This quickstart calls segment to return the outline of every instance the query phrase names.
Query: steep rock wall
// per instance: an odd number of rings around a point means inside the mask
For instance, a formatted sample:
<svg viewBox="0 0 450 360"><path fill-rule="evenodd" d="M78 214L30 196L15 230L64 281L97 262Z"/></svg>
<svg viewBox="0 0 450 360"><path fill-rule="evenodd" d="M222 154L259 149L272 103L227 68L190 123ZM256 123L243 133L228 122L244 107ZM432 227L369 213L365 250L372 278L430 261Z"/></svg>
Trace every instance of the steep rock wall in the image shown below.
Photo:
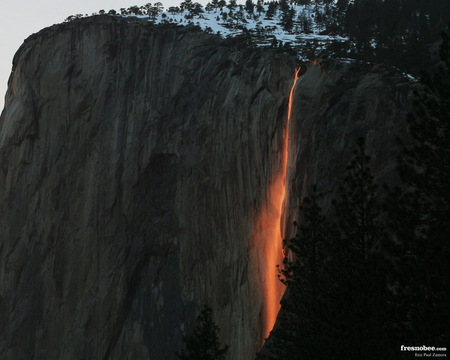
<svg viewBox="0 0 450 360"><path fill-rule="evenodd" d="M260 347L263 301L261 289L262 278L250 257L262 245L252 242L254 213L263 205L271 175L278 165L287 100L293 75L293 62L285 55L256 49L239 39L225 40L189 28L155 27L146 21L115 18L104 16L54 26L30 37L15 56L4 110L0 119L0 232L0 358L5 359L174 359L183 335L191 329L197 311L206 303L214 309L215 320L221 328L221 341L230 345L230 360L251 359Z"/></svg>
<svg viewBox="0 0 450 360"><path fill-rule="evenodd" d="M255 217L266 204L268 188L278 167L294 63L287 55L252 47L242 38L223 40L193 28L155 27L146 21L103 16L51 27L29 38L16 54L4 110L0 118L0 232L0 359L124 359L174 359L183 334L191 330L195 315L205 302L214 309L215 320L221 329L221 341L230 345L230 360L251 360L262 343L264 324L264 266L261 255L265 248L254 232ZM341 63L329 60L305 66L295 89L294 113L290 128L288 172L288 199L286 203L283 236L291 237L299 206L312 183L325 193L322 205L328 210L358 137L366 136L376 178L382 181L394 179L395 136L405 134L403 118L409 106L409 83L381 66Z"/></svg>
<svg viewBox="0 0 450 360"><path fill-rule="evenodd" d="M398 175L396 171L396 157L401 149L396 138L401 138L408 143L405 116L411 108L411 99L413 84L402 74L387 66L353 62L344 62L328 59L317 61L308 65L306 72L298 82L295 89L294 115L295 119L291 126L290 157L288 173L289 199L285 212L289 218L286 223L289 235L293 235L292 222L298 215L298 206L313 184L318 186L318 190L323 194L322 203L324 211L329 212L331 208L331 200L337 196L338 188L341 184L348 164L353 156L358 138L362 137L366 138L366 149L371 158L370 167L376 182L393 184L398 182Z"/></svg>
<svg viewBox="0 0 450 360"><path fill-rule="evenodd" d="M316 185L322 196L320 203L324 212L333 217L332 200L338 198L338 188L342 183L346 169L354 154L358 138L366 137L366 149L371 158L370 168L378 184L400 184L396 168L396 160L400 150L397 138L401 138L405 144L409 143L405 118L411 107L411 90L414 86L404 75L383 65L325 59L304 65L300 71L301 75L294 88L293 119L290 124L289 135L289 154L287 174L287 197L284 206L283 235L286 240L294 237L297 230L293 223L300 220L299 208L305 196L308 196L312 185ZM276 339L270 336L258 355L256 360L265 360L271 356L271 345ZM383 186L379 186L377 194L382 201L384 191ZM279 322L274 327L280 327Z"/></svg>

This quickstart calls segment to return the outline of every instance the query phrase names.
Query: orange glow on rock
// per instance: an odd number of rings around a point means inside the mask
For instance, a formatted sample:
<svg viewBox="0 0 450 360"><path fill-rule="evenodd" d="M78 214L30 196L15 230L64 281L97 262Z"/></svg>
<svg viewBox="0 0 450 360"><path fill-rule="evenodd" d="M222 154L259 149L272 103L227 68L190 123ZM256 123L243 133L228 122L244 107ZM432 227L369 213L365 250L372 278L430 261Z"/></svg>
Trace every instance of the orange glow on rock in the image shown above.
<svg viewBox="0 0 450 360"><path fill-rule="evenodd" d="M281 265L285 254L282 248L282 242L281 223L283 206L286 194L286 182L285 184L288 157L289 127L292 111L292 105L294 88L298 78L298 74L300 69L296 69L294 81L290 92L288 110L288 115L283 134L283 139L284 145L281 154L280 165L269 188L267 201L256 220L255 233L255 238L257 246L257 252L258 272L264 287L263 302L264 300L264 311L262 320L264 328L262 333L265 339L268 337L275 323L280 307L280 301L285 289L283 284L278 280L278 270L277 265Z"/></svg>

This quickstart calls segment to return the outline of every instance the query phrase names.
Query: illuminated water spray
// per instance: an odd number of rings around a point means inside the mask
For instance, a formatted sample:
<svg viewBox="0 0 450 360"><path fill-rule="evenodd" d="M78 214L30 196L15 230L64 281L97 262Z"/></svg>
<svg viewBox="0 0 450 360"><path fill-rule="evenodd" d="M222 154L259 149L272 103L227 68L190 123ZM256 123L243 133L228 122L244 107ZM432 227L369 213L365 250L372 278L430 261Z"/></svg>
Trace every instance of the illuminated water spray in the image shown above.
<svg viewBox="0 0 450 360"><path fill-rule="evenodd" d="M281 265L283 260L282 247L281 220L283 204L285 199L286 191L286 175L288 155L289 129L292 111L293 94L298 75L300 69L296 69L295 74L294 82L290 91L287 121L283 133L283 145L280 168L275 175L269 189L267 203L259 215L256 222L255 234L259 248L258 260L259 264L258 270L264 285L264 305L263 324L264 322L263 336L267 338L275 323L280 307L280 301L285 289L283 284L278 279L278 272L277 265Z"/></svg>

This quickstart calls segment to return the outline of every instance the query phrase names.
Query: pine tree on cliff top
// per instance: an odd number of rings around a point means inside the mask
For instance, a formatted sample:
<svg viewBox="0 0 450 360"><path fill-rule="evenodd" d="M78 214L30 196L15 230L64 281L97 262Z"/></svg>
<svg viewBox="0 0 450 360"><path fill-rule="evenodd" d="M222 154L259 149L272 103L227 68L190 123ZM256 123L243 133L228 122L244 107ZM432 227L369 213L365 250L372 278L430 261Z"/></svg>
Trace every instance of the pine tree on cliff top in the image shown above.
<svg viewBox="0 0 450 360"><path fill-rule="evenodd" d="M184 336L183 341L187 350L182 350L181 353L176 353L177 357L182 360L222 360L228 351L228 344L222 348L218 337L219 329L212 319L212 310L206 305L199 315L196 320L196 325L195 329L191 335Z"/></svg>

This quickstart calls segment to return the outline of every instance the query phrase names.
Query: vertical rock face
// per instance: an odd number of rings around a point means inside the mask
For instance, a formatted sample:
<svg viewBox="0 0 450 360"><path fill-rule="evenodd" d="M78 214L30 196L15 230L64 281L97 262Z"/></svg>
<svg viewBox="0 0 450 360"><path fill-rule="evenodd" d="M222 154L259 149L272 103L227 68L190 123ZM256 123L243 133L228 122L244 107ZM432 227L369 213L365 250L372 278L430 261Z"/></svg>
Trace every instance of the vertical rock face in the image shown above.
<svg viewBox="0 0 450 360"><path fill-rule="evenodd" d="M294 63L287 55L253 47L240 38L224 40L189 27L153 26L149 22L104 16L51 27L29 38L16 54L0 125L0 359L174 359L184 333L191 331L197 311L206 303L214 310L214 319L221 329L221 341L230 345L229 360L251 360L261 346L264 326L264 246L255 232L255 217L266 204L268 187L279 166L288 98L294 75ZM327 211L358 137L366 136L376 178L383 180L393 179L395 137L404 133L403 117L408 107L409 85L400 77L394 76L381 66L367 68L327 61L309 67L297 83L290 132L288 168L288 194L282 233L287 237L293 234L292 223L297 217L297 207L313 183L326 194L322 204Z"/></svg>
<svg viewBox="0 0 450 360"><path fill-rule="evenodd" d="M249 257L260 244L252 242L254 214L263 201L272 170L276 168L293 68L292 61L286 56L252 48L239 39L225 40L189 28L155 27L144 21L99 17L51 27L29 38L15 56L5 107L0 119L0 319L0 359L174 359L183 335L191 329L197 311L206 303L214 310L215 321L221 328L221 342L230 344L230 360L251 359L260 347L263 302L260 278Z"/></svg>
<svg viewBox="0 0 450 360"><path fill-rule="evenodd" d="M322 206L327 213L331 207L331 200L337 196L337 190L342 182L347 166L353 156L358 138L365 137L367 151L371 158L370 167L378 184L398 182L396 170L396 156L399 150L397 138L406 139L406 127L405 116L410 109L411 82L402 75L382 65L376 65L352 63L340 63L331 59L308 65L307 71L299 80L295 88L294 121L291 127L290 156L288 173L289 195L289 202L286 206L288 236L293 235L292 222L297 219L299 205L314 183L323 195Z"/></svg>
<svg viewBox="0 0 450 360"><path fill-rule="evenodd" d="M333 216L331 201L338 196L338 189L345 175L346 167L355 153L357 138L366 137L366 149L371 158L370 167L376 182L394 184L399 181L396 171L396 156L399 150L398 136L407 142L405 117L410 108L411 83L401 75L381 65L340 62L329 59L305 65L295 86L294 93L295 100L289 132L289 154L287 174L287 200L284 205L283 235L287 240L296 235L293 223L299 219L299 207L304 197L308 195L312 185L316 185L323 196L320 201L323 211ZM275 339L269 336L268 342L259 353L258 360L270 358L271 346ZM378 189L381 201L383 194L383 189L381 185Z"/></svg>

